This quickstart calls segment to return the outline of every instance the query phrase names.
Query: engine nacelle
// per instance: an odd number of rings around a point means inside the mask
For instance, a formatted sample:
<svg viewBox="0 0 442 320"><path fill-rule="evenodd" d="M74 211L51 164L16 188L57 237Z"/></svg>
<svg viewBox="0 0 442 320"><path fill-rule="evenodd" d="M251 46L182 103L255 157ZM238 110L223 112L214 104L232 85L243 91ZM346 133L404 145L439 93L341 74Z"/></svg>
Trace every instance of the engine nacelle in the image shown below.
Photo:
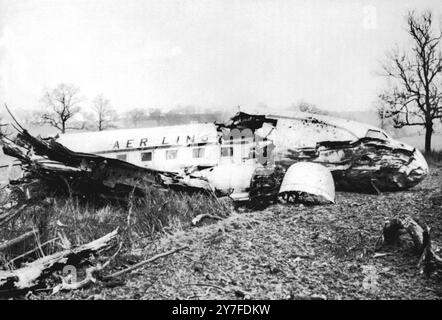
<svg viewBox="0 0 442 320"><path fill-rule="evenodd" d="M286 172L282 181L279 192L279 196L285 200L291 202L295 202L299 200L310 202L326 202L335 203L335 186L332 174L328 168L320 164L309 162L299 162L290 166Z"/></svg>

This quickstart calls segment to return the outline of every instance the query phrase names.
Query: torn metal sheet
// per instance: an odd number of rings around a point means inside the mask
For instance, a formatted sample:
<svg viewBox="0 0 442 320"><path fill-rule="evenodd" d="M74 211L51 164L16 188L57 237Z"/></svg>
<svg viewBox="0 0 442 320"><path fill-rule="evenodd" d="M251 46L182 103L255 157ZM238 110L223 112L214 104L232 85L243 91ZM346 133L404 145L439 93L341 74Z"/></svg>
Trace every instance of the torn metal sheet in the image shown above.
<svg viewBox="0 0 442 320"><path fill-rule="evenodd" d="M228 194L234 201L245 201L249 200L250 182L257 168L262 166L260 164L255 163L251 164L225 164L202 170L194 174L207 180L210 185L216 190L225 194Z"/></svg>
<svg viewBox="0 0 442 320"><path fill-rule="evenodd" d="M21 268L13 270L0 270L0 295L4 294L9 295L13 293L32 289L38 286L50 275L54 272L62 270L66 265L76 266L80 265L89 259L92 254L96 254L114 247L119 240L118 228L113 231L93 241L77 247L57 252L53 254L45 256L32 262Z"/></svg>
<svg viewBox="0 0 442 320"><path fill-rule="evenodd" d="M368 191L374 187L384 191L403 190L414 186L424 179L429 172L428 165L422 155L417 149L393 139L381 129L353 121L302 113L258 115L238 112L225 127L231 129L237 128L241 129L245 128L254 129L255 137L264 141L271 141L274 146L273 153L267 160L286 169L291 165L303 161L319 163L327 167L332 173L337 188L358 191Z"/></svg>
<svg viewBox="0 0 442 320"><path fill-rule="evenodd" d="M24 130L19 132L13 141L2 136L3 152L20 160L25 174L22 179L12 182L16 184L23 182L30 182L34 179L39 179L45 182L49 188L59 191L63 190L70 193L77 193L81 195L95 195L117 199L126 196L130 193L143 194L146 186L155 186L161 188L167 186L183 186L187 188L207 189L212 190L210 185L202 179L188 175L171 172L161 171L140 167L127 162L86 153L73 152L51 138L45 139L34 137Z"/></svg>
<svg viewBox="0 0 442 320"><path fill-rule="evenodd" d="M250 199L254 204L259 205L265 205L269 203L273 203L277 201L277 195L279 191L281 184L285 174L285 170L281 166L267 165L262 167L258 167L253 174L252 179L250 186L250 190L249 195Z"/></svg>
<svg viewBox="0 0 442 320"><path fill-rule="evenodd" d="M393 139L381 129L353 121L304 113L283 113L253 114L239 112L225 124L197 124L145 129L113 130L98 133L88 132L62 135L59 139L34 137L22 128L14 140L1 137L4 153L18 159L25 174L16 181L24 181L32 179L41 179L54 188L89 196L94 195L113 198L125 197L130 193L144 195L146 186L165 187L179 187L185 190L205 190L222 196L229 195L234 199L268 203L276 199L286 171L294 164L302 162L321 164L331 172L336 188L354 191L372 191L403 190L414 186L424 179L428 172L428 166L422 154L416 149ZM94 143L84 146L84 140L95 137Z"/></svg>

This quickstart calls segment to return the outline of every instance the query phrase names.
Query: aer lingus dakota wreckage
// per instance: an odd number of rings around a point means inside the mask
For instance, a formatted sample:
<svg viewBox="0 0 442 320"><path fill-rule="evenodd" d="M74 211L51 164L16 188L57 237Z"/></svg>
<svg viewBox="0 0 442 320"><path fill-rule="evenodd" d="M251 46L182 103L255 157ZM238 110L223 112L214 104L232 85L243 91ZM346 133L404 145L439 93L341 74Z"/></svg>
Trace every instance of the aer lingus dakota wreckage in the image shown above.
<svg viewBox="0 0 442 320"><path fill-rule="evenodd" d="M393 139L383 130L366 124L332 117L299 112L281 112L253 113L239 112L226 123L207 123L148 128L114 130L95 132L67 133L55 138L36 138L20 127L15 139L2 138L4 152L20 161L23 174L15 182L45 181L54 188L68 188L73 192L86 195L97 194L104 197L117 198L129 192L142 192L146 184L161 187L173 186L191 190L200 189L209 190L218 195L228 195L235 200L263 201L281 199L295 201L306 195L329 202L334 202L334 188L366 192L403 190L414 186L424 179L429 169L424 157L417 149Z"/></svg>

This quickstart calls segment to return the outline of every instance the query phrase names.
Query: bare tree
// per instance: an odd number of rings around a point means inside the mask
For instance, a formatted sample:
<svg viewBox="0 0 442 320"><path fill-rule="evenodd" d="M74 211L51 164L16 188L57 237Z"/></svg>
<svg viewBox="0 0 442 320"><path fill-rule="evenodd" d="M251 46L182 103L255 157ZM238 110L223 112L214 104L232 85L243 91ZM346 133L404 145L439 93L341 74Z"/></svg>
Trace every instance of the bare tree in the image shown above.
<svg viewBox="0 0 442 320"><path fill-rule="evenodd" d="M291 107L294 109L302 112L306 112L321 115L327 115L330 113L329 112L320 108L314 104L305 101L301 101Z"/></svg>
<svg viewBox="0 0 442 320"><path fill-rule="evenodd" d="M73 122L73 117L79 113L81 109L79 105L81 101L79 94L79 89L72 85L68 84L59 84L56 88L50 91L46 92L42 100L43 104L49 110L41 112L41 121L50 125L58 129L63 133L65 133L67 129L81 129L85 126L75 125L68 125Z"/></svg>
<svg viewBox="0 0 442 320"><path fill-rule="evenodd" d="M146 110L141 108L135 108L126 112L125 115L126 120L132 125L136 127L137 127L139 123L148 119L150 117L149 116Z"/></svg>
<svg viewBox="0 0 442 320"><path fill-rule="evenodd" d="M384 117L393 119L395 128L407 126L423 126L426 132L425 137L425 152L430 153L434 122L437 119L442 119L442 55L440 45L442 32L433 32L433 20L432 13L427 11L418 16L413 10L407 17L407 30L412 40L412 47L407 51L401 51L397 49L387 56L386 60L382 67L382 74L389 79L389 88L380 94L380 100L385 106Z"/></svg>
<svg viewBox="0 0 442 320"><path fill-rule="evenodd" d="M153 108L148 110L149 116L149 117L153 118L157 118L161 116L162 114L162 113L161 109L157 108Z"/></svg>
<svg viewBox="0 0 442 320"><path fill-rule="evenodd" d="M376 114L380 121L380 128L384 130L385 130L387 125L386 112L386 108L384 104L381 104L377 106L375 110L376 112Z"/></svg>
<svg viewBox="0 0 442 320"><path fill-rule="evenodd" d="M112 107L109 100L105 98L102 93L94 98L92 108L94 112L94 122L99 132L106 129L115 127L113 123L116 119L116 112Z"/></svg>
<svg viewBox="0 0 442 320"><path fill-rule="evenodd" d="M379 127L384 130L387 131L394 136L395 136L397 135L399 130L403 131L400 133L405 134L404 129L400 130L402 129L395 127L395 125L392 117L388 117L386 116L388 108L389 107L382 103L378 103L374 109L374 110L379 120Z"/></svg>

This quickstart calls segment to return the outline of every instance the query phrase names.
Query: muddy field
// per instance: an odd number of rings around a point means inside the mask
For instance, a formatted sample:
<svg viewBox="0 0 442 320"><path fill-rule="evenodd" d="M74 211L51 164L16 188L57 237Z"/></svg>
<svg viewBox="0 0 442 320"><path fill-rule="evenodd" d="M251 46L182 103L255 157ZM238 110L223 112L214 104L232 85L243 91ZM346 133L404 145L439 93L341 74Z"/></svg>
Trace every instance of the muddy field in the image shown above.
<svg viewBox="0 0 442 320"><path fill-rule="evenodd" d="M40 294L31 297L39 299L93 298L116 299L303 299L312 297L325 299L439 299L442 295L441 281L433 276L429 278L419 272L417 266L418 258L406 238L399 247L374 251L386 218L408 215L422 219L432 227L433 246L438 249L442 242L442 209L440 199L442 183L442 167L432 166L430 176L422 183L408 191L373 195L338 192L336 205L306 207L302 205L274 205L262 211L233 213L227 220L208 222L203 226L178 230L154 239L149 239L125 261L127 265L186 244L188 249L160 259L122 277L121 282L101 283L88 289L54 295Z"/></svg>

